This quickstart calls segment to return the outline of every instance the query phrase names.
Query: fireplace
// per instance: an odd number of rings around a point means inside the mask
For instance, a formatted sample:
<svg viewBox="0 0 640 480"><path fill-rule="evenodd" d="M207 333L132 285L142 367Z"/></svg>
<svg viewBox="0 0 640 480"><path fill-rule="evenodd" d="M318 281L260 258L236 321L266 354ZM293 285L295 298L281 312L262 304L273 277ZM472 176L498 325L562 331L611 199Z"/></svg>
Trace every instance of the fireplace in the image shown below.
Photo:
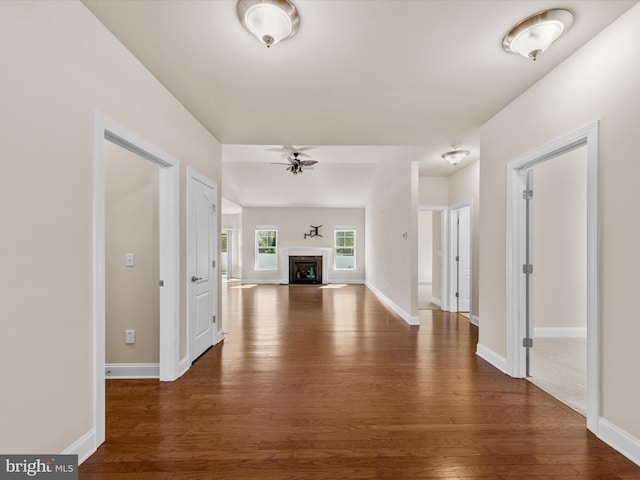
<svg viewBox="0 0 640 480"><path fill-rule="evenodd" d="M322 284L322 256L289 256L289 284Z"/></svg>

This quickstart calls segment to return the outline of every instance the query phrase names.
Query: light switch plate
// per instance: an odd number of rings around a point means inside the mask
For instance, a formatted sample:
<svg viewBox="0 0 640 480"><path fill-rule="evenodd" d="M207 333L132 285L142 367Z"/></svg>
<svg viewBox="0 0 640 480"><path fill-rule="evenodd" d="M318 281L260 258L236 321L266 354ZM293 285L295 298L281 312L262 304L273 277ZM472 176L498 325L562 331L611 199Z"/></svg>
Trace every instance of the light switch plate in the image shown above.
<svg viewBox="0 0 640 480"><path fill-rule="evenodd" d="M125 256L125 266L127 266L131 267L135 265L135 255L132 253L126 253Z"/></svg>

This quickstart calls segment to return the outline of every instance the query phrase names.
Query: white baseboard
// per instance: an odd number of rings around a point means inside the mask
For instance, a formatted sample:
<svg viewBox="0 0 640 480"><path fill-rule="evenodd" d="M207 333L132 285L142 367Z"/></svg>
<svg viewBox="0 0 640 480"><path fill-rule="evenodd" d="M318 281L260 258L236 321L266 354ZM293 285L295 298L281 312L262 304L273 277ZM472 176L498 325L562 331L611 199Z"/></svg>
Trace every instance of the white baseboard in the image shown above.
<svg viewBox="0 0 640 480"><path fill-rule="evenodd" d="M539 328L534 328L534 338L587 338L587 327L541 327Z"/></svg>
<svg viewBox="0 0 640 480"><path fill-rule="evenodd" d="M479 327L479 325L480 321L478 316L471 314L470 317L470 323L474 325Z"/></svg>
<svg viewBox="0 0 640 480"><path fill-rule="evenodd" d="M61 454L66 455L78 455L78 464L81 464L94 453L97 451L95 431L96 430L92 429L81 437L71 445L64 450Z"/></svg>
<svg viewBox="0 0 640 480"><path fill-rule="evenodd" d="M506 374L507 368L507 363L506 358L503 357L487 347L479 343L478 342L476 353L479 357L483 359L502 372Z"/></svg>
<svg viewBox="0 0 640 480"><path fill-rule="evenodd" d="M602 417L598 421L598 431L597 436L604 442L638 465L640 465L640 440Z"/></svg>
<svg viewBox="0 0 640 480"><path fill-rule="evenodd" d="M267 284L274 285L272 284L278 285L282 283L282 280L278 278L279 279L244 279L244 277L241 281L242 285L249 284Z"/></svg>
<svg viewBox="0 0 640 480"><path fill-rule="evenodd" d="M431 299L431 303L432 303L441 308L442 308L442 303L441 299L440 299L433 297Z"/></svg>
<svg viewBox="0 0 640 480"><path fill-rule="evenodd" d="M369 283L367 281L366 285L378 298L381 302L393 310L397 314L407 323L410 325L419 325L419 320L418 316L412 316L390 299L383 294Z"/></svg>
<svg viewBox="0 0 640 480"><path fill-rule="evenodd" d="M366 284L365 280L361 279L332 279L327 283L330 284Z"/></svg>
<svg viewBox="0 0 640 480"><path fill-rule="evenodd" d="M188 356L180 360L178 366L178 378L185 374L190 368L191 367L191 363L188 358Z"/></svg>
<svg viewBox="0 0 640 480"><path fill-rule="evenodd" d="M115 364L105 364L105 377L108 379L129 379L152 378L159 378L159 363L119 363Z"/></svg>
<svg viewBox="0 0 640 480"><path fill-rule="evenodd" d="M432 285L432 279L430 278L426 278L426 277L424 278L419 278L418 280L418 284L423 285Z"/></svg>

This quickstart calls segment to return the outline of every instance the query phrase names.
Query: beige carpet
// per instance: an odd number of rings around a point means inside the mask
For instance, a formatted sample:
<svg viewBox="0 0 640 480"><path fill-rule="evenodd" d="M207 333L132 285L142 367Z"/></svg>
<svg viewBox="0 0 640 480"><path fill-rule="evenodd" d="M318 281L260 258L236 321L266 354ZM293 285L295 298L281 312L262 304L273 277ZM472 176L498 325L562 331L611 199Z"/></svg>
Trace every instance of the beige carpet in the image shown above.
<svg viewBox="0 0 640 480"><path fill-rule="evenodd" d="M527 379L540 388L586 417L586 366L587 362L586 347L586 338L535 338L533 351L532 376Z"/></svg>

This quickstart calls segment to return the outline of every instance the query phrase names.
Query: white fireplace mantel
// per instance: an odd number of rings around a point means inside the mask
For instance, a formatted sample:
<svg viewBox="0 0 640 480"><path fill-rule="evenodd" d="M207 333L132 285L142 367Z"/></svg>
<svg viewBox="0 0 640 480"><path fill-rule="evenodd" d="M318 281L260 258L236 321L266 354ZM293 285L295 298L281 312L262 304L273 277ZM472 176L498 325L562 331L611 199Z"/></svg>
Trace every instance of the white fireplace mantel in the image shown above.
<svg viewBox="0 0 640 480"><path fill-rule="evenodd" d="M289 284L289 256L322 256L322 283L325 284L329 283L328 279L329 265L329 258L332 248L308 247L287 247L283 248L280 248L280 262L282 274L281 284Z"/></svg>

